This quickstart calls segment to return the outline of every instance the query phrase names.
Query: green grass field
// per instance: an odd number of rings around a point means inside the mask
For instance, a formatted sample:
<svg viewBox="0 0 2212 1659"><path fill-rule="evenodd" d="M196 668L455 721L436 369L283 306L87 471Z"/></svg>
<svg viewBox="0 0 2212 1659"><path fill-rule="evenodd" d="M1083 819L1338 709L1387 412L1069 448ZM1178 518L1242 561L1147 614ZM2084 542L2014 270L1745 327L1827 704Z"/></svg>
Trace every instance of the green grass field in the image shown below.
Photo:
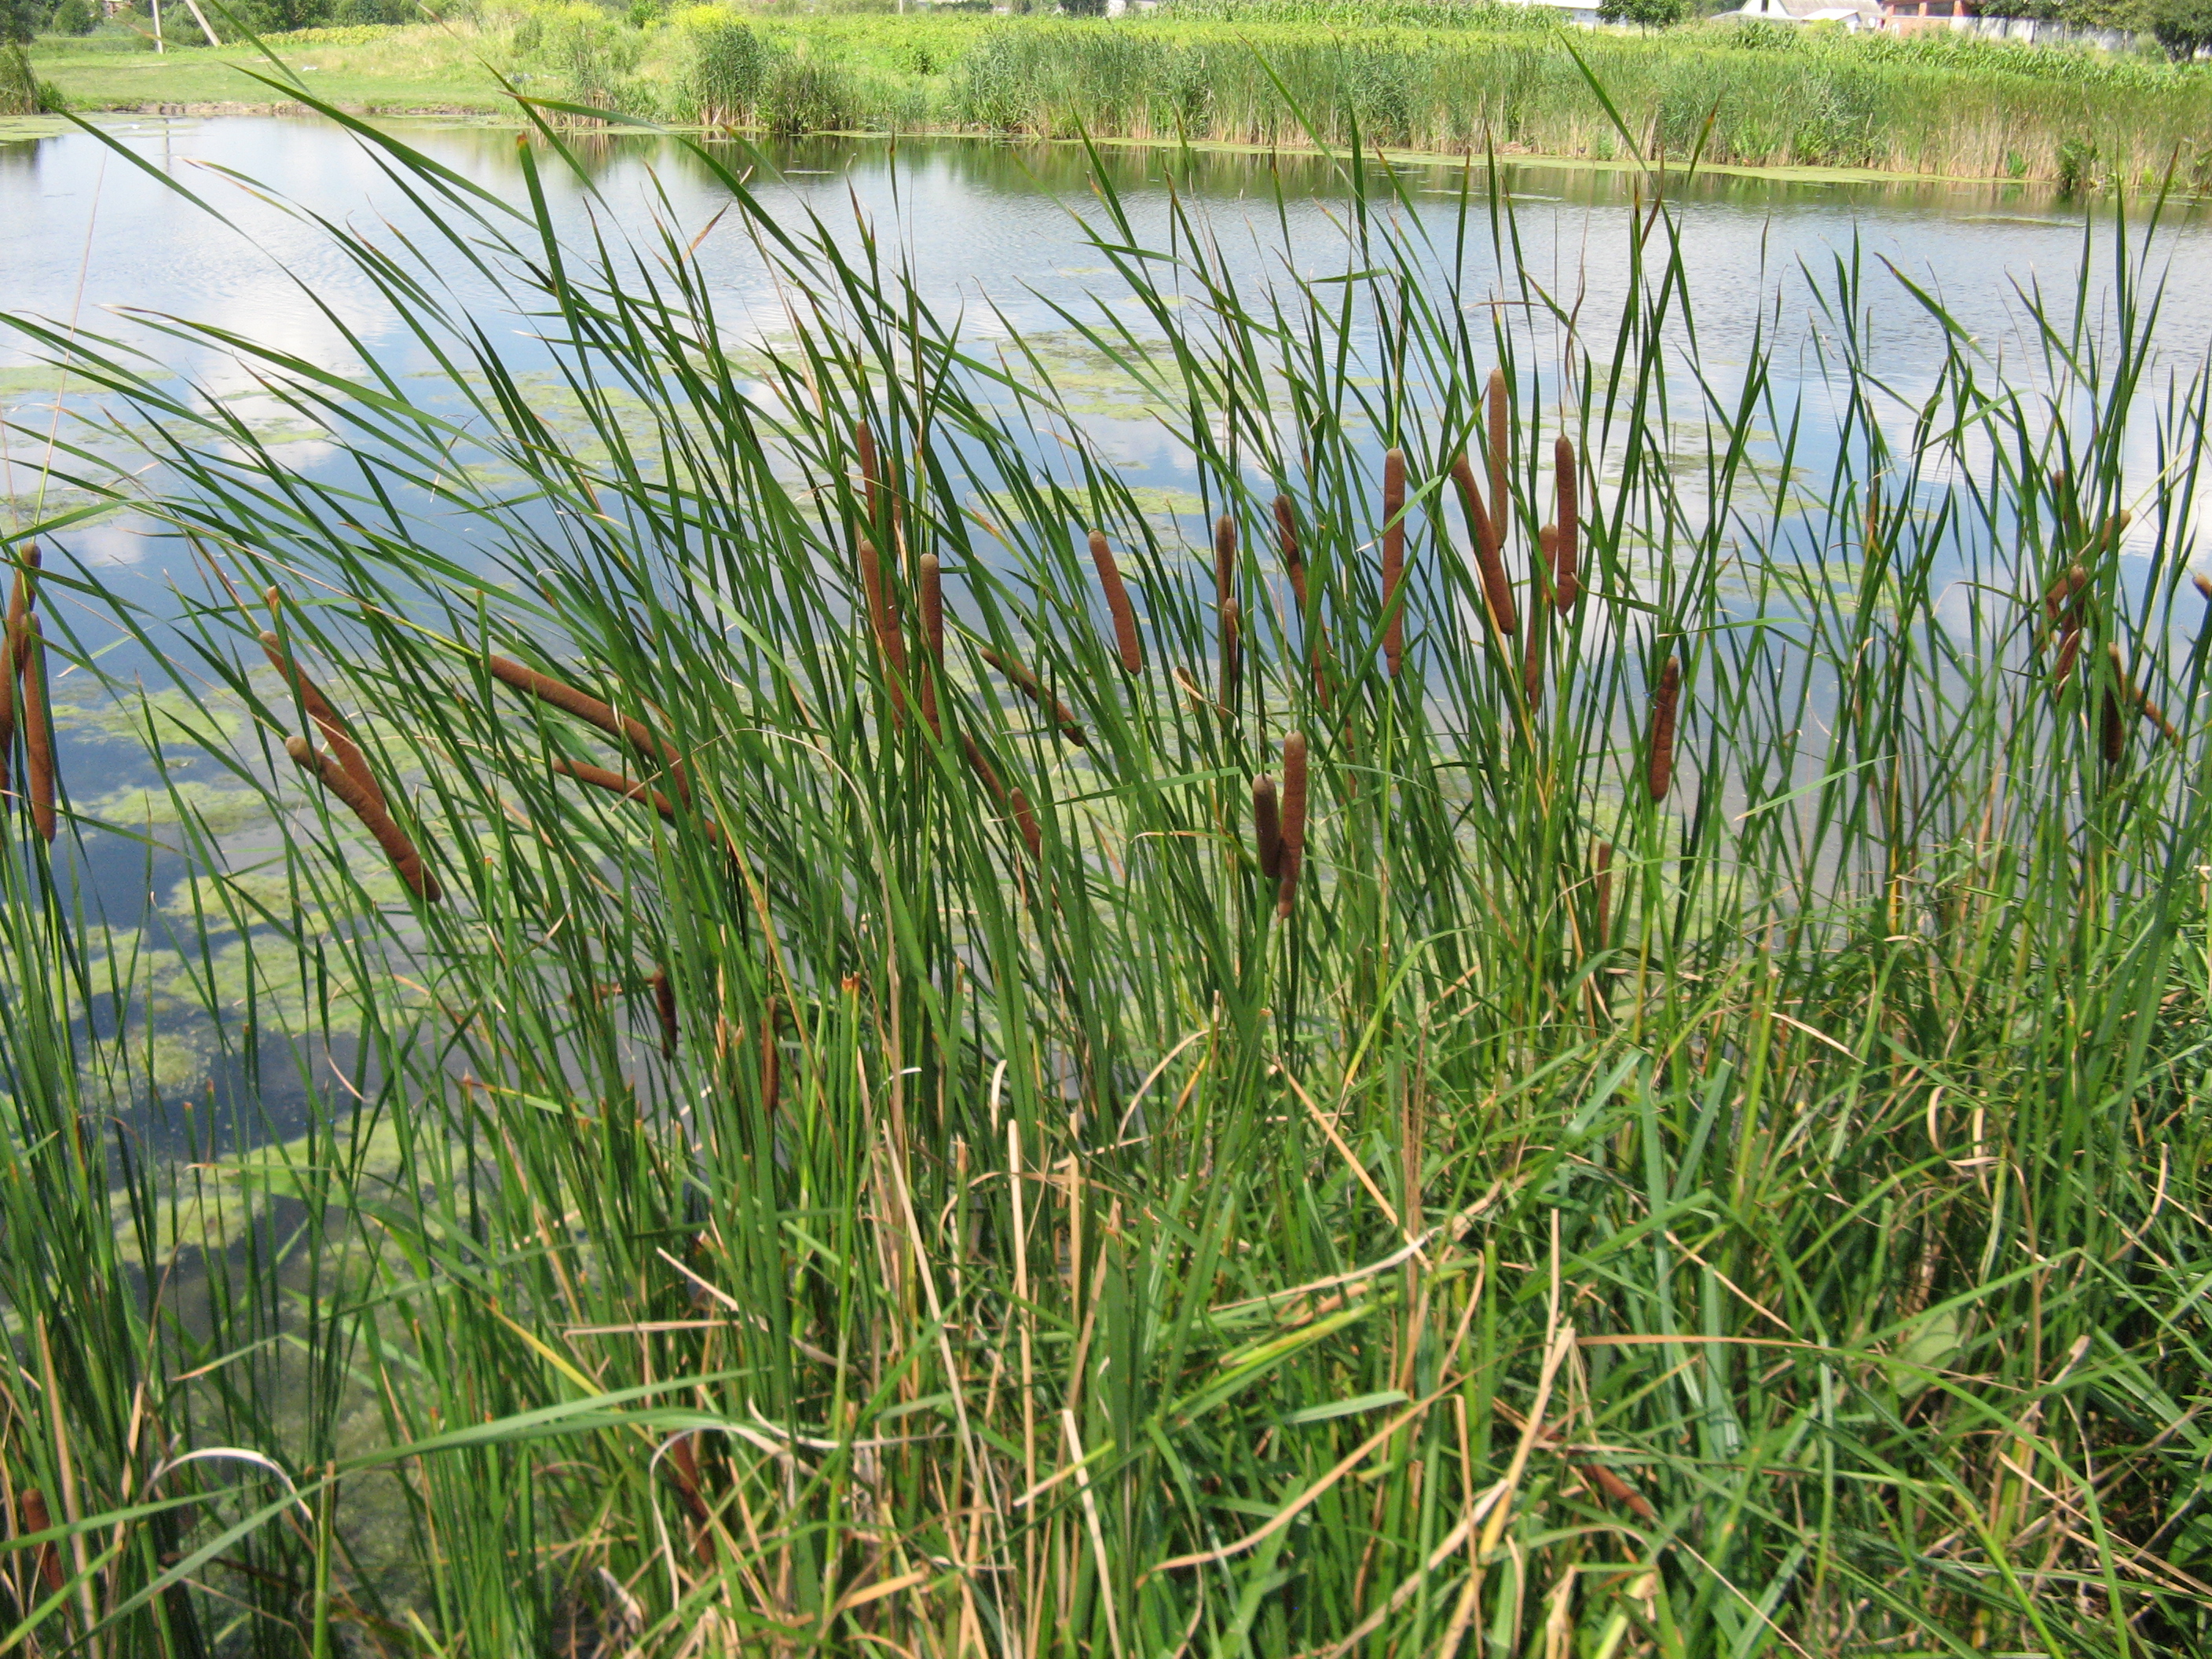
<svg viewBox="0 0 2212 1659"><path fill-rule="evenodd" d="M1826 379L1787 396L1762 343L1702 380L1680 362L1681 243L1664 203L1640 222L1619 313L1562 313L1531 281L1464 292L1398 181L1348 160L1341 258L1243 281L1182 206L1165 253L1101 183L1097 293L1052 330L975 340L901 283L895 256L722 182L781 281L785 331L739 337L672 222L647 246L560 245L533 191L512 202L371 135L433 220L409 238L332 231L412 343L350 375L179 324L179 344L244 355L281 416L255 416L98 337L9 318L17 343L68 360L116 422L60 454L57 521L17 530L0 1030L2 1624L21 1650L150 1655L1469 1655L1543 1659L2203 1653L2212 1640L2212 1224L2209 605L2197 523L2212 377L2156 363L2155 286L2115 230L2085 253L2083 308L2039 312L2003 372L1960 329L1906 407L1856 323L1912 295L1825 275ZM140 513L195 574L157 616L70 558L79 511ZM83 796L53 766L52 725L98 732L144 782ZM76 863L121 849L151 908L101 916ZM497 278L531 336L455 308L459 261ZM1179 491L1132 484L1115 429L1180 457ZM1474 197L1455 234L1510 245L1510 204ZM2126 434L2156 421L2159 465L2131 468ZM528 169L564 165L550 126L520 152ZM154 668L110 672L118 630Z"/></svg>
<svg viewBox="0 0 2212 1659"><path fill-rule="evenodd" d="M1925 36L1898 40L1714 24L1658 36L1568 31L1506 9L1471 9L1449 27L1433 20L1451 8L1396 8L1391 21L1353 28L1327 9L1273 4L1210 17L1170 11L1115 23L976 15L777 14L692 7L639 28L587 8L487 15L484 22L404 28L310 31L271 41L313 94L360 111L496 111L498 74L518 75L525 92L605 105L681 125L710 118L778 130L943 131L1302 147L1310 135L1419 152L1537 154L1609 161L1641 149L1726 165L1871 170L1925 176L2136 183L2176 167L2185 189L2212 185L2212 69ZM252 51L177 46L158 57L114 29L88 41L41 40L33 66L77 108L281 105L286 95L240 73ZM702 94L738 18L750 20L747 90L735 101ZM1615 112L1597 99L1571 46L1608 91ZM192 37L188 19L171 25L171 40Z"/></svg>

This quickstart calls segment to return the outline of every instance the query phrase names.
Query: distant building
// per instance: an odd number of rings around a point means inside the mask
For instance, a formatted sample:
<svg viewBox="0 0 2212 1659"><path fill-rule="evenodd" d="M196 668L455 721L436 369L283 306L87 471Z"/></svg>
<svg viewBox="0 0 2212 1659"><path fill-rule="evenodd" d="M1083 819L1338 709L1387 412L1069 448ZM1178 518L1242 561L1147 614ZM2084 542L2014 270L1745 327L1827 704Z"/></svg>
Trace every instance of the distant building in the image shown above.
<svg viewBox="0 0 2212 1659"><path fill-rule="evenodd" d="M1850 33L1885 27L1886 7L1875 0L1746 0L1740 11L1742 15L1780 22L1836 24ZM1948 7L1954 0L1942 0Z"/></svg>

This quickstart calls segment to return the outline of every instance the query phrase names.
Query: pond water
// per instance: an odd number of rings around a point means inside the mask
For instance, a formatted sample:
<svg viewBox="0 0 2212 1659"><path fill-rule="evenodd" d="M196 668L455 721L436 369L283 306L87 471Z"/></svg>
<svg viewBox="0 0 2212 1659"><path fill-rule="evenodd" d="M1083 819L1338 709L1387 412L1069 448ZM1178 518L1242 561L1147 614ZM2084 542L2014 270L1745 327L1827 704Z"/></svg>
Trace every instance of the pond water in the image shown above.
<svg viewBox="0 0 2212 1659"><path fill-rule="evenodd" d="M352 372L364 351L408 374L426 360L313 215L380 235L405 234L415 215L405 196L354 135L314 119L119 120L105 129L119 149L82 132L0 144L0 306L88 333L133 337L245 416L303 471L330 459L330 448L218 352L160 338L125 313L167 313L215 325L335 371ZM1708 174L1666 185L1680 216L1698 370L1725 383L1763 330L1784 402L1802 392L1816 426L1823 417L1820 368L1832 322L1818 303L1840 259L1869 271L1866 333L1906 421L1914 392L1932 383L1946 347L1943 326L1881 268L1885 262L1936 298L1998 365L2031 372L2036 356L2025 295L2039 291L2069 307L2091 221L2110 241L2111 205L2069 204L2030 186L1836 183ZM1090 158L1077 146L938 141L829 141L781 148L757 183L769 200L851 228L857 210L930 301L982 334L1064 326L1050 308L1113 284L1084 224L1096 219ZM1317 159L1120 148L1103 161L1143 243L1167 246L1172 199L1195 206L1233 265L1258 286L1290 267L1320 273L1345 268L1341 226L1352 182ZM1606 333L1631 278L1630 230L1651 185L1626 171L1516 163L1504 171L1522 262L1547 291ZM662 220L689 237L710 225L728 192L697 157L665 138L592 137L577 141L587 179L546 170L556 214L568 233L647 234ZM2167 282L2160 336L2169 366L2186 374L2212 340L2212 210L2191 204L2125 222ZM49 567L80 568L130 602L161 613L204 580L179 546L113 514L48 537ZM19 530L67 500L43 472L57 386L15 337L0 333L0 408L15 424L0 480L0 534ZM62 766L79 804L113 805L152 781L138 744L65 684ZM757 252L732 218L705 234L696 259L733 331L778 335L787 313ZM146 900L178 891L182 858L129 837L88 836L82 872L118 926L131 927ZM506 199L524 194L512 130L414 122L396 130L445 167ZM1501 289L1487 228L1457 248L1450 233L1469 174L1453 164L1404 167L1413 208L1434 232L1437 258L1463 258L1468 293ZM1142 482L1172 493L1182 461L1137 422L1109 438ZM530 325L459 269L453 294L526 356ZM81 641L114 677L160 674L88 610ZM222 216L193 208L163 181L194 191ZM79 410L97 401L63 388Z"/></svg>

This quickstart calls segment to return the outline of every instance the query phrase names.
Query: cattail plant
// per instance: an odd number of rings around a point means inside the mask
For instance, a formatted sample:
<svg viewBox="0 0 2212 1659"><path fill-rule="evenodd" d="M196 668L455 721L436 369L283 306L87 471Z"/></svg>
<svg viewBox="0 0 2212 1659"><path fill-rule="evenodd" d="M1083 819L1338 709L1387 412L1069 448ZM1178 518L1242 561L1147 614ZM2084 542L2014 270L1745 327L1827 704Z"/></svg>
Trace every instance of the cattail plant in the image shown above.
<svg viewBox="0 0 2212 1659"><path fill-rule="evenodd" d="M1289 495L1278 494L1272 507L1278 530L1279 549L1299 611L1302 625L1307 617L1309 603L1306 571L1296 524L1293 504Z"/></svg>
<svg viewBox="0 0 2212 1659"><path fill-rule="evenodd" d="M1611 842L1601 840L1595 844L1594 854L1595 942L1600 953L1608 948L1612 901L1612 864L1613 849Z"/></svg>
<svg viewBox="0 0 2212 1659"><path fill-rule="evenodd" d="M1578 486L1575 444L1571 438L1562 434L1554 443L1557 507L1555 545L1551 556L1553 604L1559 611L1573 608L1580 595L1578 565L1579 538Z"/></svg>
<svg viewBox="0 0 2212 1659"><path fill-rule="evenodd" d="M1283 751L1283 796L1277 866L1279 880L1278 915L1287 920L1295 902L1302 866L1308 811L1308 751L1305 734L1295 732L1285 737Z"/></svg>
<svg viewBox="0 0 2212 1659"><path fill-rule="evenodd" d="M1511 586L1503 562L1501 536L1485 507L1469 458L1463 452L1450 469L1462 501L1486 610L1492 626L1504 635L1517 632L1517 616Z"/></svg>
<svg viewBox="0 0 2212 1659"><path fill-rule="evenodd" d="M293 660L276 632L263 629L258 637L270 662L294 691L311 721L323 734L338 760L363 791L381 804L385 797L349 726L319 687Z"/></svg>
<svg viewBox="0 0 2212 1659"><path fill-rule="evenodd" d="M1282 824L1276 780L1265 775L1255 779L1251 790L1256 861L1262 874L1272 879L1279 879L1281 872Z"/></svg>
<svg viewBox="0 0 2212 1659"><path fill-rule="evenodd" d="M1047 688L1031 669L1018 659L988 647L979 648L980 658L1006 676L1018 690L1049 717L1063 738L1078 746L1089 747L1087 738L1072 710Z"/></svg>
<svg viewBox="0 0 2212 1659"><path fill-rule="evenodd" d="M1507 380L1502 367L1492 369L1486 388L1488 428L1490 498L1489 515L1496 545L1501 552L1510 521L1509 467L1510 440L1510 421Z"/></svg>
<svg viewBox="0 0 2212 1659"><path fill-rule="evenodd" d="M1653 699L1648 749L1648 787L1652 802L1663 802L1671 788L1680 678L1680 659L1670 655L1663 665Z"/></svg>
<svg viewBox="0 0 2212 1659"><path fill-rule="evenodd" d="M2124 656L2118 644L2107 645L2108 657L2119 700L2124 705L2135 708L2157 728L2164 739L2177 748L2182 746L2180 735L2158 703L2151 698L2146 690L2136 684L2127 671Z"/></svg>
<svg viewBox="0 0 2212 1659"><path fill-rule="evenodd" d="M1401 592L1404 568L1406 465L1403 449L1393 447L1384 457L1383 502L1384 527L1382 540L1382 599L1385 618L1383 647L1388 672L1394 680L1400 675L1403 652L1403 611Z"/></svg>
<svg viewBox="0 0 2212 1659"><path fill-rule="evenodd" d="M678 1006L671 976L665 969L657 969L647 977L647 985L652 994L662 1041L663 1058L672 1058L678 1046L679 1030Z"/></svg>
<svg viewBox="0 0 2212 1659"><path fill-rule="evenodd" d="M1242 625L1241 605L1232 597L1222 605L1219 623L1220 653L1220 680L1219 702L1224 710L1234 709L1241 672L1241 644Z"/></svg>
<svg viewBox="0 0 2212 1659"><path fill-rule="evenodd" d="M427 869L414 842L392 817L382 799L368 793L334 756L316 747L303 738L295 737L286 739L286 751L298 766L313 775L352 812L379 844L404 884L424 902L434 902L441 896L440 885Z"/></svg>
<svg viewBox="0 0 2212 1659"><path fill-rule="evenodd" d="M1530 574L1532 600L1524 649L1523 691L1531 714L1540 707L1542 697L1545 637L1547 631L1547 611L1544 591L1549 573L1553 569L1559 534L1555 526L1545 525L1538 533L1538 558L1534 562Z"/></svg>
<svg viewBox="0 0 2212 1659"><path fill-rule="evenodd" d="M15 637L29 797L35 831L51 846L58 833L56 806L56 772L53 737L46 676L46 656L40 617L30 613L21 619Z"/></svg>
<svg viewBox="0 0 2212 1659"><path fill-rule="evenodd" d="M939 705L939 689L944 669L944 634L940 562L935 553L924 553L919 562L918 581L922 640L926 658L919 690L923 720L933 738L942 738Z"/></svg>
<svg viewBox="0 0 2212 1659"><path fill-rule="evenodd" d="M871 538L863 536L859 541L859 556L864 593L871 628L883 665L895 723L903 728L906 714L904 684L907 676L907 658L896 599L887 585L876 545Z"/></svg>
<svg viewBox="0 0 2212 1659"><path fill-rule="evenodd" d="M488 672L497 680L587 722L617 741L624 742L648 761L664 767L680 799L690 799L688 779L675 746L659 738L640 720L618 714L606 703L558 679L504 656L489 655L485 660Z"/></svg>
<svg viewBox="0 0 2212 1659"><path fill-rule="evenodd" d="M53 1522L42 1490L35 1486L23 1488L17 1503L21 1533L35 1534L52 1529ZM59 1553L55 1543L50 1540L39 1545L35 1570L41 1585L49 1595L59 1593L65 1581Z"/></svg>
<svg viewBox="0 0 2212 1659"><path fill-rule="evenodd" d="M1103 532L1093 529L1088 537L1091 554L1114 627L1118 653L1124 672L1133 677L1140 673L1143 667L1142 647L1133 607L1116 562Z"/></svg>
<svg viewBox="0 0 2212 1659"><path fill-rule="evenodd" d="M881 533L882 486L880 482L877 450L872 429L866 421L856 421L854 428L854 444L864 489L864 511L869 535L873 536Z"/></svg>
<svg viewBox="0 0 2212 1659"><path fill-rule="evenodd" d="M23 651L24 623L34 598L33 574L40 567L42 554L35 541L23 546L12 584L3 628L0 632L0 795L9 792L11 757L17 722L17 687Z"/></svg>

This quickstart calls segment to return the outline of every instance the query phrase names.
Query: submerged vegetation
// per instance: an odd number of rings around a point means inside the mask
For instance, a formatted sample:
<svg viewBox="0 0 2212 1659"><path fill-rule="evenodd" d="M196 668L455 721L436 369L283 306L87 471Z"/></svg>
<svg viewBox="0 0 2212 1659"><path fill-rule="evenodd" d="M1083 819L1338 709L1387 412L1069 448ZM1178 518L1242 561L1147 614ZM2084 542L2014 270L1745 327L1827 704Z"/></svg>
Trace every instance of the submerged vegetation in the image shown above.
<svg viewBox="0 0 2212 1659"><path fill-rule="evenodd" d="M1638 151L1744 166L1838 167L2081 184L2161 178L2178 159L2185 187L2212 188L2212 69L2084 50L2040 48L1935 34L1875 38L1728 20L1659 35L1568 28L1540 7L1431 4L1384 6L1353 25L1341 5L1273 3L1175 6L1143 19L904 15L642 4L625 15L588 3L486 9L475 21L407 28L319 30L273 40L290 59L311 53L316 97L370 109L501 108L501 75L524 90L665 121L775 131L975 131L1304 147L1311 137L1442 154L1517 152L1618 161ZM135 37L114 29L94 40L49 40L40 67L79 107L222 101L268 104L289 94L241 71L265 66L249 48L173 50L162 59L109 49Z"/></svg>
<svg viewBox="0 0 2212 1659"><path fill-rule="evenodd" d="M1638 217L1620 313L1571 317L1524 276L1477 293L1358 157L1341 262L1264 289L1235 276L1188 203L1143 234L1102 183L1096 248L1119 284L1061 336L963 337L873 241L775 212L726 171L733 218L775 268L788 331L759 338L720 313L676 222L651 246L561 246L533 178L564 152L542 129L520 207L366 130L362 141L433 210L417 231L331 233L404 322L415 356L342 374L231 333L152 322L246 362L331 454L307 472L125 343L12 319L93 386L158 472L63 459L77 498L127 504L188 550L205 580L167 617L133 609L72 560L65 513L21 586L57 677L97 678L111 626L169 665L169 685L110 687L157 779L98 817L63 783L51 848L26 809L8 816L0 1275L12 1349L0 1396L10 1639L111 1653L1381 1653L2185 1652L2207 1644L2208 1109L2205 597L2189 573L2208 382L2158 371L2145 250L2115 232L2000 376L1964 332L1906 404L1863 354L1869 291L1845 263L1822 286L1820 414L1778 390L1763 339L1725 376L1678 357L1686 291L1664 198ZM83 883L118 836L144 848L162 914L101 918ZM1191 511L1129 484L1117 429L1184 458ZM465 263L529 319L526 339L444 297ZM1510 257L1510 210L1475 193L1455 228Z"/></svg>

